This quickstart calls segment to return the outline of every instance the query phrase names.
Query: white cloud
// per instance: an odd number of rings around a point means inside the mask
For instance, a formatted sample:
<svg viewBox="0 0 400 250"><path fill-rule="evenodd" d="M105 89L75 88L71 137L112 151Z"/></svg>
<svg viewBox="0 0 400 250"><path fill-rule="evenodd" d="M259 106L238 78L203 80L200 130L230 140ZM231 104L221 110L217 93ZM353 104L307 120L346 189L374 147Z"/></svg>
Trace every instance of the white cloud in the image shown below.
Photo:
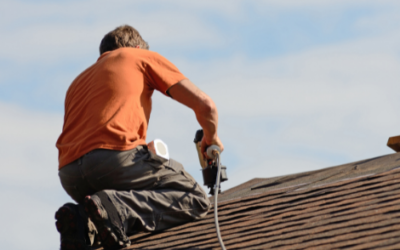
<svg viewBox="0 0 400 250"><path fill-rule="evenodd" d="M0 216L0 220L5 226L0 229L1 236L0 245L7 249L55 249L59 242L58 235L54 225L54 213L63 203L70 200L62 189L58 179L57 166L57 151L55 147L55 142L61 130L62 122L62 116L58 114L51 114L25 109L5 103L0 103L0 112L1 116L0 131L1 142L0 147L0 158L2 162L0 166L0 195L3 201ZM25 240L20 240L22 235Z"/></svg>
<svg viewBox="0 0 400 250"><path fill-rule="evenodd" d="M59 235L56 229L54 215L57 208L62 204L54 204L54 201L43 201L38 199L38 197L46 195L45 190L41 189L36 190L43 193L34 195L28 191L24 190L15 190L14 187L7 190L0 190L0 195L2 198L2 205L0 219L3 225L0 230L2 236L0 239L0 243L3 249L19 249L46 250L57 249L59 244Z"/></svg>
<svg viewBox="0 0 400 250"><path fill-rule="evenodd" d="M220 43L220 38L215 28L204 23L198 16L185 11L184 6L170 7L167 12L161 9L153 11L145 11L142 4L135 5L130 1L120 1L120 3L105 1L96 1L89 1L57 4L49 3L10 2L5 7L5 15L0 17L1 31L7 32L7 36L3 36L0 42L0 57L21 63L37 61L51 63L72 57L79 57L93 55L97 56L99 42L107 32L122 24L133 24L151 45L158 45L178 47L197 46L210 46ZM28 22L24 25L19 25L19 22ZM156 3L147 3L147 5L156 5ZM92 11L94 7L97 11Z"/></svg>
<svg viewBox="0 0 400 250"><path fill-rule="evenodd" d="M18 182L27 186L32 185L46 187L53 187L58 184L57 178L57 152L55 146L55 142L61 131L62 125L62 116L58 114L50 114L30 110L26 110L14 105L0 103L0 111L3 121L0 125L0 136L1 140L0 151L0 157L2 161L0 168L0 175L1 183L5 184L18 183Z"/></svg>
<svg viewBox="0 0 400 250"><path fill-rule="evenodd" d="M292 11L299 8L313 7L318 8L324 7L340 6L344 8L351 4L356 7L369 6L378 6L375 1L261 1L200 1L190 2L178 0L162 1L148 1L139 3L125 0L109 2L105 1L88 0L58 3L49 2L5 1L1 2L0 28L3 34L0 44L0 57L21 63L39 61L43 63L53 63L63 58L75 58L85 56L97 56L98 44L105 33L119 25L126 23L134 25L150 43L151 46L178 48L194 48L198 47L213 48L226 46L230 42L229 38L223 37L218 27L214 26L217 20L208 20L209 15L215 14L222 20L238 22L245 22L248 17L244 10L248 7L252 7L257 11L267 11L266 19L286 11ZM377 17L379 24L386 23L396 17L397 11L393 10L391 16L387 17L387 11ZM374 26L380 29L382 25L377 26L377 23L365 18L358 22L359 28ZM396 6L396 1L381 1L379 6ZM324 18L310 10L310 15L315 16L315 21ZM326 15L325 11L321 15Z"/></svg>
<svg viewBox="0 0 400 250"><path fill-rule="evenodd" d="M377 38L369 38L316 48L305 52L266 60L253 61L243 57L237 57L230 60L221 60L205 65L192 64L182 61L176 63L184 66L189 75L195 76L191 79L216 100L221 118L220 135L229 142L226 146L225 158L235 157L238 161L227 171L236 176L242 176L240 168L260 169L264 162L273 161L275 165L279 165L279 174L290 173L296 168L296 172L315 169L316 166L322 167L354 161L392 152L386 145L387 138L399 134L400 118L396 112L400 102L396 96L400 90L398 85L400 62L398 55L400 48L400 32L392 32ZM268 173L266 177L278 173L274 169L270 171L251 171L247 174ZM271 132L268 126L271 121L278 123L276 131ZM184 131L184 125L176 123L173 131ZM287 162L299 162L298 169ZM232 178L232 185L239 184L239 179ZM162 101L162 105L173 110L166 101ZM179 113L172 118L178 120ZM208 72L201 75L195 72Z"/></svg>

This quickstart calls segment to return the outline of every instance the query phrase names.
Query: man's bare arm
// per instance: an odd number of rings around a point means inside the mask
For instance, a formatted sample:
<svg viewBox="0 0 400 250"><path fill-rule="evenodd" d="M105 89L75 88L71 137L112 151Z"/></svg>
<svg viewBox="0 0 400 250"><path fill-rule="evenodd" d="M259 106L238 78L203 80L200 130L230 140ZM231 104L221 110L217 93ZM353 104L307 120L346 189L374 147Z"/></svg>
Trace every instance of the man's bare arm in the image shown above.
<svg viewBox="0 0 400 250"><path fill-rule="evenodd" d="M168 93L172 98L190 108L194 111L197 119L204 132L204 136L202 142L202 151L205 152L206 148L211 145L215 145L219 146L222 150L224 149L223 145L219 138L217 134L218 122L218 113L215 104L211 98L203 92L197 87L188 79L184 79L168 89Z"/></svg>

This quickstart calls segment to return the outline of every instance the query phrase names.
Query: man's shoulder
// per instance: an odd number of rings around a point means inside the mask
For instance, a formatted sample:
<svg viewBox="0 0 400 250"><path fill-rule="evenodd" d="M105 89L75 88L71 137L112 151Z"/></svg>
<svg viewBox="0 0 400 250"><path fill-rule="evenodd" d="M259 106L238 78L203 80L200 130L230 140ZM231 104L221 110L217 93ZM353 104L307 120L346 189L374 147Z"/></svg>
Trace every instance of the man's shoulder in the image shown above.
<svg viewBox="0 0 400 250"><path fill-rule="evenodd" d="M169 60L158 53L153 51L145 50L147 49L133 48L128 47L124 48L120 48L115 50L111 52L109 57L107 58L112 60L116 59L119 61L126 63L131 63L143 65L170 65L171 63Z"/></svg>
<svg viewBox="0 0 400 250"><path fill-rule="evenodd" d="M118 55L116 54L123 55L137 57L150 57L148 58L157 57L162 57L159 53L152 51L150 51L145 49L126 47L122 48L120 48L113 51L109 54L113 54Z"/></svg>

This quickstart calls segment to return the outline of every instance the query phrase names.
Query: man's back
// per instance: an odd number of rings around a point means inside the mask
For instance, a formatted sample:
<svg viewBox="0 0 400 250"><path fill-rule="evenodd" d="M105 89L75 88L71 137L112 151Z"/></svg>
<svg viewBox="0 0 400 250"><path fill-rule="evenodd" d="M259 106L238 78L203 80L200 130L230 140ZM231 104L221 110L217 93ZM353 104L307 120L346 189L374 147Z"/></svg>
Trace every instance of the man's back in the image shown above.
<svg viewBox="0 0 400 250"><path fill-rule="evenodd" d="M134 28L124 24L105 35L100 44L100 57L97 62L77 77L71 85L66 95L64 124L63 131L57 142L59 153L59 178L64 189L77 204L67 203L60 207L56 214L56 225L61 237L61 250L78 249L90 250L96 234L104 249L117 249L128 246L130 242L127 236L138 231L159 231L189 221L203 218L208 212L210 205L207 195L201 187L179 162L156 155L145 146L146 135L151 109L151 95L155 89L171 97L175 100L193 110L204 133L201 143L202 153L211 145L218 145L223 151L223 146L217 134L218 120L218 113L213 100L182 75L176 67L166 59L156 53L148 51L148 45Z"/></svg>
<svg viewBox="0 0 400 250"><path fill-rule="evenodd" d="M134 48L122 48L108 52L103 53L96 62L77 77L70 86L66 96L64 125L63 132L57 142L59 152L60 168L94 149L101 148L115 150L128 150L140 145L146 144L146 133L151 110L151 98L154 88L165 94L168 88L185 78L174 65L157 53L146 50Z"/></svg>

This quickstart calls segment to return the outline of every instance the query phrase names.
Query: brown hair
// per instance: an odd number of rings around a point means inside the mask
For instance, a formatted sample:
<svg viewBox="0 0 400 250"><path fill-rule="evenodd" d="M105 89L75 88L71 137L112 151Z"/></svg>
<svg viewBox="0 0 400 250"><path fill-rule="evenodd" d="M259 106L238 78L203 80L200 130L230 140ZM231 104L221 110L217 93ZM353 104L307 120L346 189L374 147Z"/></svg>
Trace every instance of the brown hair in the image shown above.
<svg viewBox="0 0 400 250"><path fill-rule="evenodd" d="M143 49L149 49L148 43L143 40L138 31L134 28L128 25L122 25L111 31L105 35L100 44L100 55L107 51L111 51L123 47L134 47L139 46Z"/></svg>

